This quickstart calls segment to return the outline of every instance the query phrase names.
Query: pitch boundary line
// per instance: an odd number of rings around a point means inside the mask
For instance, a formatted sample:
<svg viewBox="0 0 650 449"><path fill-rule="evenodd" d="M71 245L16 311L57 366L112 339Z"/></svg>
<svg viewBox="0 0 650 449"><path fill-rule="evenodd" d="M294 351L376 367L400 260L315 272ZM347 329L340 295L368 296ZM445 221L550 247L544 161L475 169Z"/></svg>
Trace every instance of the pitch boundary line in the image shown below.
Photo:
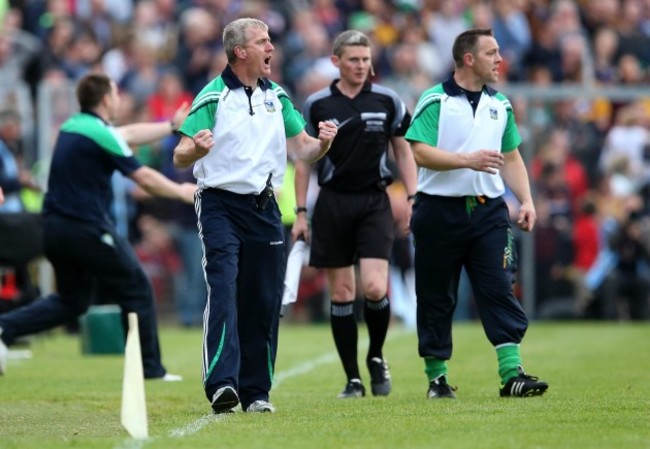
<svg viewBox="0 0 650 449"><path fill-rule="evenodd" d="M305 361L278 373L274 376L273 389L279 388L282 383L289 379L302 375L307 374L322 365L332 363L338 361L338 355L336 351L331 351L310 360ZM167 436L173 438L183 438L197 433L205 427L215 422L226 421L229 414L215 414L209 413L179 428L170 430ZM143 440L138 440L129 438L114 449L142 449L146 443L151 442L160 437L150 437ZM388 333L386 341L391 341L406 335L413 334L413 329L398 329ZM359 349L367 349L369 342L367 338L360 342Z"/></svg>

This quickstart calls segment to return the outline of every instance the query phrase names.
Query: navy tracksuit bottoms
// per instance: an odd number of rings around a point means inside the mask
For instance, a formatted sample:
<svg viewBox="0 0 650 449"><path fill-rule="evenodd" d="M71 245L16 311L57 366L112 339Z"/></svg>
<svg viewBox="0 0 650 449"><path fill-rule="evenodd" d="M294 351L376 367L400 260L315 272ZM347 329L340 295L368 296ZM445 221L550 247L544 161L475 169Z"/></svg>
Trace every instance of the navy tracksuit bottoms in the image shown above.
<svg viewBox="0 0 650 449"><path fill-rule="evenodd" d="M516 268L516 252L507 205L501 197L492 199L483 197L451 197L435 196L418 193L412 214L411 229L414 237L417 308L417 324L420 356L448 360L452 353L452 320L456 305L458 285L462 267L465 267L470 280L478 312L488 339L495 346L506 343L520 343L526 331L528 322L521 305L513 293L513 278Z"/></svg>
<svg viewBox="0 0 650 449"><path fill-rule="evenodd" d="M38 333L75 320L86 311L91 304L120 304L125 332L128 328L127 314L133 311L137 314L144 374L145 378L158 378L164 376L166 371L161 361L155 306L152 287L130 243L118 234L113 226L86 223L51 214L44 217L44 250L55 271L58 292L0 316L3 340L10 345L17 337Z"/></svg>
<svg viewBox="0 0 650 449"><path fill-rule="evenodd" d="M211 188L199 190L196 206L199 223L199 232L204 248L204 266L208 287L208 300L204 316L203 379L206 396L210 400L217 389L228 384L237 390L243 409L256 400L268 400L276 357L279 320L286 264L286 251L285 232L278 206L273 197L263 209L258 207L254 195L242 195L219 189Z"/></svg>

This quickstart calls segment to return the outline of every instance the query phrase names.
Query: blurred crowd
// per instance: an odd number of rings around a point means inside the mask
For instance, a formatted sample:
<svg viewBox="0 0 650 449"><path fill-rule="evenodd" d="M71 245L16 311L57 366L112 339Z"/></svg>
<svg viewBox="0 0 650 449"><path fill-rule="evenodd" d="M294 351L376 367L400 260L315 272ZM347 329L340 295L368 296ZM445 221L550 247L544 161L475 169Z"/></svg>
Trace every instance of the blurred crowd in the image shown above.
<svg viewBox="0 0 650 449"><path fill-rule="evenodd" d="M503 53L501 84L526 83L540 87L594 85L635 88L646 93L625 101L605 97L569 97L558 100L520 96L512 99L527 150L539 221L534 235L535 316L542 318L648 319L650 282L650 156L650 1L644 0L254 0L0 0L0 153L5 147L18 163L14 178L24 192L39 190L29 173L36 161L37 114L21 119L36 126L15 132L21 121L9 99L13 86L27 85L31 104L22 110L36 111L40 86L73 83L89 71L102 70L117 81L123 96L121 121L168 120L179 105L191 101L206 82L221 72L227 63L221 44L222 26L238 17L251 16L265 20L276 49L272 62L274 80L284 86L298 106L313 92L328 85L337 72L330 61L332 38L348 27L364 31L373 38L374 80L397 91L412 112L421 92L448 77L454 68L450 49L455 36L467 28L492 28ZM200 323L200 300L180 312L179 297L204 279L184 272L188 260L196 260L196 247L191 252L183 242L196 232L194 213L190 206L152 200L127 185L126 228L152 278L162 310L179 313L185 326ZM408 235L398 235L391 274L391 299L397 303L398 318L412 325L414 296ZM293 317L312 321L324 318L325 284L321 274L306 267ZM170 156L176 142L173 137L156 145L136 149L141 161L178 180L192 179L191 172L173 169ZM287 227L293 219L291 170L280 197ZM405 197L398 182L389 187L397 218ZM471 290L459 306L458 316L472 318Z"/></svg>

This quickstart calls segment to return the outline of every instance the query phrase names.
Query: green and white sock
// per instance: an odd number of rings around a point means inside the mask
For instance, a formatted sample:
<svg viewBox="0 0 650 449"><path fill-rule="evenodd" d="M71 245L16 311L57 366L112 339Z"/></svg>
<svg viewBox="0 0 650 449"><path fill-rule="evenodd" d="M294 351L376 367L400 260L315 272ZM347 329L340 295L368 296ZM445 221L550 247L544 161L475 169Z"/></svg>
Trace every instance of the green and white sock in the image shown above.
<svg viewBox="0 0 650 449"><path fill-rule="evenodd" d="M520 348L519 344L511 343L505 343L495 347L497 353L499 369L499 374L503 385L510 379L518 375L518 366L522 366L522 362L520 354Z"/></svg>
<svg viewBox="0 0 650 449"><path fill-rule="evenodd" d="M447 375L448 368L447 367L447 361L443 360L433 357L424 357L425 367L425 372L429 381L429 382L437 378L442 375Z"/></svg>

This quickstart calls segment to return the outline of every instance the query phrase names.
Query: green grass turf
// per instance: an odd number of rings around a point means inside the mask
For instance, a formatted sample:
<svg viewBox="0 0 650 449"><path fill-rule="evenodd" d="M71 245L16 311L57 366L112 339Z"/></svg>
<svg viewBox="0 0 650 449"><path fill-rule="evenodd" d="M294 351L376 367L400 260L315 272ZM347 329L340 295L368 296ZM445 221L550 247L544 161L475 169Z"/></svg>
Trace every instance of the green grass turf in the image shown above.
<svg viewBox="0 0 650 449"><path fill-rule="evenodd" d="M65 448L297 448L306 449L329 448L571 448L650 448L650 328L649 324L589 323L549 323L533 322L521 348L525 366L529 372L549 382L550 390L542 397L522 399L499 398L496 356L478 323L454 325L454 356L450 362L450 384L458 386L457 400L426 400L427 384L414 333L393 325L385 349L393 377L393 392L389 397L342 400L335 398L346 382L334 349L328 325L303 326L283 324L272 401L279 411L275 414L248 414L212 415L201 386L200 371L201 331L164 326L161 330L163 357L170 372L185 375L181 383L146 382L146 389L150 439L132 440L119 423L123 361L121 356L82 356L79 339L57 332L31 339L32 360L10 360L7 374L0 379L0 449ZM360 326L360 361L365 384L370 385L363 361L367 344L364 324Z"/></svg>

